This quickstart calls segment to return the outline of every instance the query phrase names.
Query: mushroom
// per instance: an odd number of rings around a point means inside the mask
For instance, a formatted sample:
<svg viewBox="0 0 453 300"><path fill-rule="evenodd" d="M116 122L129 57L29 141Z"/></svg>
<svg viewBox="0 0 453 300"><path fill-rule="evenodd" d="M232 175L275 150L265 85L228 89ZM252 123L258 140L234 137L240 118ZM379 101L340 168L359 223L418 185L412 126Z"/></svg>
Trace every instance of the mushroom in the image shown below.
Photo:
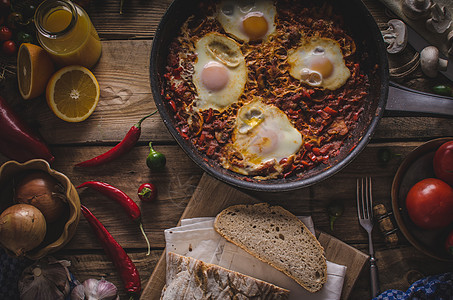
<svg viewBox="0 0 453 300"><path fill-rule="evenodd" d="M447 69L448 61L439 57L439 50L433 46L429 46L425 48L420 52L420 60L421 68L424 74L429 77L433 78L437 76L438 71L444 71Z"/></svg>
<svg viewBox="0 0 453 300"><path fill-rule="evenodd" d="M432 6L431 11L431 18L430 18L426 21L426 25L427 29L434 33L444 33L450 26L452 22L451 18L451 14L449 10L444 6L439 6L437 3Z"/></svg>
<svg viewBox="0 0 453 300"><path fill-rule="evenodd" d="M402 10L403 12L408 18L413 19L421 19L427 17L430 11L430 8L432 4L431 0L402 0Z"/></svg>
<svg viewBox="0 0 453 300"><path fill-rule="evenodd" d="M407 33L407 28L404 22L398 19L391 19L388 23L388 29L381 31L384 41L388 44L387 48L387 52L393 54L401 52L406 47L408 38Z"/></svg>

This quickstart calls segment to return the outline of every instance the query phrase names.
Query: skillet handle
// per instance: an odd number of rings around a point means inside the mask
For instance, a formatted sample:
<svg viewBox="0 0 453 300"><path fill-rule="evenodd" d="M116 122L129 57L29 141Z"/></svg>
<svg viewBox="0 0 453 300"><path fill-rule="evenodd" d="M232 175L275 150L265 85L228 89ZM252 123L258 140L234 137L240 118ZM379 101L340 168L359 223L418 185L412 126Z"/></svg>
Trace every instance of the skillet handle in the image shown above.
<svg viewBox="0 0 453 300"><path fill-rule="evenodd" d="M451 97L441 96L433 94L421 92L401 86L393 82L389 82L389 90L387 102L385 110L393 112L406 112L425 113L449 116L453 116L453 98Z"/></svg>

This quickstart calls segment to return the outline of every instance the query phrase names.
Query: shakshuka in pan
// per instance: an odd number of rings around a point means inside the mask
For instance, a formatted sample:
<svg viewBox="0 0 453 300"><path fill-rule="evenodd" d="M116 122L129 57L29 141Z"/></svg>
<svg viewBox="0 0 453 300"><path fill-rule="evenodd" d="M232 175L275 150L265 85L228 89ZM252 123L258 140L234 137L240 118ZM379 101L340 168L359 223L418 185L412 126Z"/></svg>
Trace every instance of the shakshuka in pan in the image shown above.
<svg viewBox="0 0 453 300"><path fill-rule="evenodd" d="M226 169L261 180L304 176L304 172L324 163L331 157L336 156L356 124L363 110L369 87L368 77L360 68L360 58L354 41L343 27L342 17L336 14L328 4L318 5L313 1L282 0L278 1L257 0L253 1L201 1L198 12L187 19L178 35L170 45L164 81L163 98L172 113L179 134L194 145L206 158L214 161Z"/></svg>

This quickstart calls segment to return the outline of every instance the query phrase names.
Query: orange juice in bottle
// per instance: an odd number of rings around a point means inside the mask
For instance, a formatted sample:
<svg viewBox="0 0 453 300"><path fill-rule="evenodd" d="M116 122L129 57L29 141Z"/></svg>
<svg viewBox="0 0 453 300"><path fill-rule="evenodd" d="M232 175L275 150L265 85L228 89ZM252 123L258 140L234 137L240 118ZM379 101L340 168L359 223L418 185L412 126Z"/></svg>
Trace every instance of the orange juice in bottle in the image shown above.
<svg viewBox="0 0 453 300"><path fill-rule="evenodd" d="M101 53L101 43L98 35L93 25L86 12L79 6L68 0L46 0L39 5L35 14L35 25L37 29L37 34L38 40L42 47L49 53L56 64L60 66L75 65L81 65L88 68L93 67L100 57Z"/></svg>

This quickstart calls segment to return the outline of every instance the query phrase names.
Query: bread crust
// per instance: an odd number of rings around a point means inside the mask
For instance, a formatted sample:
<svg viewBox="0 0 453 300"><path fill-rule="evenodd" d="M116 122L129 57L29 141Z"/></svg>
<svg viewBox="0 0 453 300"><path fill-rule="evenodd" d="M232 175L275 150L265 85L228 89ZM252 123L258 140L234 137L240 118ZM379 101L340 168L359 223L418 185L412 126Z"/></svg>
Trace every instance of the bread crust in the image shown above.
<svg viewBox="0 0 453 300"><path fill-rule="evenodd" d="M161 300L188 299L194 300L223 299L240 299L283 300L288 299L289 291L272 284L266 282L237 272L226 269L217 265L207 263L190 257L182 256L172 252L167 253L167 283L162 292L161 296Z"/></svg>
<svg viewBox="0 0 453 300"><path fill-rule="evenodd" d="M218 214L214 223L215 230L226 239L262 261L267 263L284 273L310 292L318 292L327 280L327 266L323 248L316 238L296 216L280 206L272 206L266 203L260 203L252 205L235 205L227 208ZM244 222L248 222L242 232L239 232L239 228ZM297 266L298 260L306 266ZM294 265L284 265L290 260ZM303 236L304 242L296 239ZM289 228L279 228L283 225ZM307 254L302 251L312 251ZM286 254L291 252L291 258ZM252 221L259 222L253 225ZM292 249L288 245L294 245ZM309 255L310 261L306 260ZM288 235L292 232L294 236ZM263 251L263 248L270 251ZM277 228L275 223L279 224Z"/></svg>

